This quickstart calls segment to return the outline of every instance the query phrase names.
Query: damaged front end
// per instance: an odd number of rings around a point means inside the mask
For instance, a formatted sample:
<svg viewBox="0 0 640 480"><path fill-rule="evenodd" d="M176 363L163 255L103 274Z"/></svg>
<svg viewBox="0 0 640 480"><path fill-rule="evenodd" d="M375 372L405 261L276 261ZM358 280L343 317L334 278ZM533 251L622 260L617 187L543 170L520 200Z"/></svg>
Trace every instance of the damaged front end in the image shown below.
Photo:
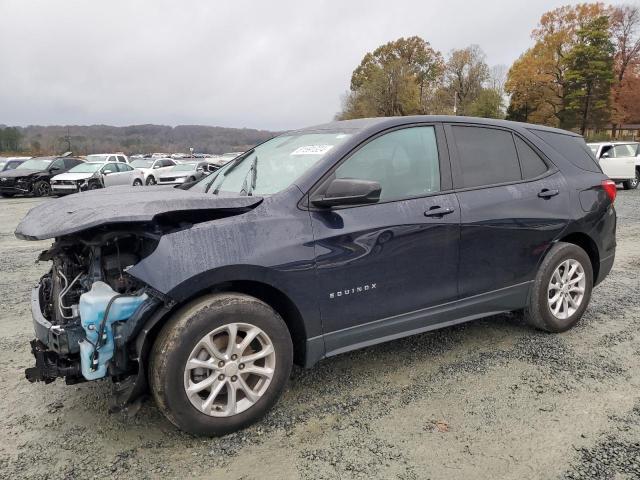
<svg viewBox="0 0 640 480"><path fill-rule="evenodd" d="M41 253L38 261L52 261L52 269L43 276L32 291L31 306L36 337L30 344L36 360L36 366L25 370L26 378L32 382L42 381L48 383L63 377L68 385L108 377L114 381L115 394L113 407L122 407L135 396L135 390L142 391L138 378L140 370L138 362L139 354L134 340L153 313L170 307L170 301L165 296L127 274L127 269L151 253L158 243L159 235L142 230L106 230L94 229L91 235L73 235L57 239L50 249Z"/></svg>

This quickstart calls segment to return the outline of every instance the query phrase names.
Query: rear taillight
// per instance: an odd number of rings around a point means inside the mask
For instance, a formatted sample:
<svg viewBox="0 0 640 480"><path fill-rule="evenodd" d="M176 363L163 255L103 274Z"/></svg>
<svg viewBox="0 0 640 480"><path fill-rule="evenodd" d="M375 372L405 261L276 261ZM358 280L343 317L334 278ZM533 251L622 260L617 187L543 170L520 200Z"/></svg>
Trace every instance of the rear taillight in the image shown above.
<svg viewBox="0 0 640 480"><path fill-rule="evenodd" d="M609 179L601 181L601 184L607 195L613 204L615 200L617 193L617 188L615 182Z"/></svg>

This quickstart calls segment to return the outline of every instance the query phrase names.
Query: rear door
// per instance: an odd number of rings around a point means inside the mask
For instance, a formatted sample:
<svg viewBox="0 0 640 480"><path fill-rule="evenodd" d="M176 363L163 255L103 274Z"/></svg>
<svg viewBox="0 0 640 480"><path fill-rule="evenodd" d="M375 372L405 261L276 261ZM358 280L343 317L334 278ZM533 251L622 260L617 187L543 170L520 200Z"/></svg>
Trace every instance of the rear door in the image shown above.
<svg viewBox="0 0 640 480"><path fill-rule="evenodd" d="M528 289L524 284L534 278L539 260L550 244L567 223L569 192L563 176L548 160L543 159L541 153L523 138L507 129L473 125L451 124L446 129L452 160L453 176L461 211L460 264L459 288L462 298L504 289L497 296L514 294L514 308L519 308L520 295Z"/></svg>
<svg viewBox="0 0 640 480"><path fill-rule="evenodd" d="M391 337L425 325L418 314L408 320L405 314L457 299L457 276L459 225L459 208L455 195L451 190L450 166L441 125L419 125L393 130L373 138L344 160L329 174L328 178L350 178L378 181L382 188L380 203L331 209L310 209L314 234L321 311L327 353L335 353L352 345Z"/></svg>
<svg viewBox="0 0 640 480"><path fill-rule="evenodd" d="M133 185L133 177L134 169L129 165L125 163L117 163L118 172L116 175L116 180L118 185Z"/></svg>

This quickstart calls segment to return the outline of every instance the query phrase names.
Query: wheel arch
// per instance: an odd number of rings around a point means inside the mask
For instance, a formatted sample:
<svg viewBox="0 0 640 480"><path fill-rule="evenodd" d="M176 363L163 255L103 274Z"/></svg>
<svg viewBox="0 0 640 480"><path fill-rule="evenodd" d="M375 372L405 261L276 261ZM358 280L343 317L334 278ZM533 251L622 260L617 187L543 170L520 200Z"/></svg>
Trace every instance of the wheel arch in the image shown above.
<svg viewBox="0 0 640 480"><path fill-rule="evenodd" d="M138 351L142 354L144 363L148 362L146 355L158 334L169 318L186 305L205 295L218 292L231 292L247 294L264 302L276 311L284 321L291 335L294 351L294 363L301 366L306 365L307 355L307 329L301 311L292 299L282 290L266 282L252 279L235 279L217 283L196 291L174 303L170 308L165 308L160 316L152 315L139 334L144 337L139 339Z"/></svg>
<svg viewBox="0 0 640 480"><path fill-rule="evenodd" d="M559 239L559 241L573 244L583 249L589 257L592 267L594 284L598 277L600 266L600 255L598 247L595 241L587 234L583 232L573 232Z"/></svg>

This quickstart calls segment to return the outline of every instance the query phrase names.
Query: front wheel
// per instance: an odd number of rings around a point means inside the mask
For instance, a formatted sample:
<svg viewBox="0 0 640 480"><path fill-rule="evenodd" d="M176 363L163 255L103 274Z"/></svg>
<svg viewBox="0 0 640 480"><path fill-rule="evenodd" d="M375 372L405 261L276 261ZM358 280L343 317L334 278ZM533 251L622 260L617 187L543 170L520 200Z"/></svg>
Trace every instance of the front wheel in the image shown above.
<svg viewBox="0 0 640 480"><path fill-rule="evenodd" d="M149 186L156 185L156 181L154 177L153 176L149 176L146 181L146 185Z"/></svg>
<svg viewBox="0 0 640 480"><path fill-rule="evenodd" d="M588 305L593 285L593 273L590 258L583 249L574 244L559 242L551 248L540 267L530 293L529 303L525 311L525 318L530 324L539 329L550 332L562 332L571 328L579 321Z"/></svg>
<svg viewBox="0 0 640 480"><path fill-rule="evenodd" d="M49 182L44 180L36 182L33 186L32 191L34 196L41 197L45 197L51 195L51 187Z"/></svg>
<svg viewBox="0 0 640 480"><path fill-rule="evenodd" d="M626 181L623 182L623 186L624 190L637 189L638 186L640 182L640 168L636 168L635 173L635 177Z"/></svg>
<svg viewBox="0 0 640 480"><path fill-rule="evenodd" d="M150 387L159 409L177 427L193 434L219 436L241 429L257 421L272 408L282 393L290 374L293 358L292 341L285 323L273 309L259 300L243 294L221 293L206 296L184 307L164 326L154 344L150 360Z"/></svg>
<svg viewBox="0 0 640 480"><path fill-rule="evenodd" d="M139 179L135 179L133 183L133 186L142 186L143 184L142 180Z"/></svg>

